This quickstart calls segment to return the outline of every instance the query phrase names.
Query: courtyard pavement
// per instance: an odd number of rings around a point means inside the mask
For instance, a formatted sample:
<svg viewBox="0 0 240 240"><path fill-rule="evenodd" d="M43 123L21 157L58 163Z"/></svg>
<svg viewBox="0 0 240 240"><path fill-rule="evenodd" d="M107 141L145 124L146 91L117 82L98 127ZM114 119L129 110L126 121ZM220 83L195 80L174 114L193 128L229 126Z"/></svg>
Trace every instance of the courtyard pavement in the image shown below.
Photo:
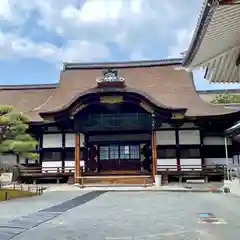
<svg viewBox="0 0 240 240"><path fill-rule="evenodd" d="M171 192L137 191L63 191L52 191L33 198L0 202L0 240L7 240L11 239L16 240L66 240L77 240L81 239L86 240L129 240L133 239L138 240L148 239L153 240L176 240L180 239L187 240L195 240L199 239L210 240L239 240L240 232L240 215L239 204L240 198L231 194L215 193ZM213 215L218 224L206 223L202 220L207 216Z"/></svg>

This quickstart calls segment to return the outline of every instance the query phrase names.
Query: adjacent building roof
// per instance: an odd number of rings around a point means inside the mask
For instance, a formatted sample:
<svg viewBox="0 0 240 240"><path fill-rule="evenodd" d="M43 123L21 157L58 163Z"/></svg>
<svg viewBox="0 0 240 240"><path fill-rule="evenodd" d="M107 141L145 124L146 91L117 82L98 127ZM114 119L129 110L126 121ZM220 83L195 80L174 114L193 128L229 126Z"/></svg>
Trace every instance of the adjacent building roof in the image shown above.
<svg viewBox="0 0 240 240"><path fill-rule="evenodd" d="M42 121L39 112L57 111L63 109L81 94L97 86L96 80L103 75L102 71L110 68L117 69L119 73L125 80L126 87L129 89L135 89L143 94L149 95L156 102L171 108L187 108L186 116L206 116L227 114L237 110L227 109L221 106L213 105L202 100L198 95L194 86L192 73L188 72L181 67L182 59L172 59L170 60L109 63L77 64L65 64L64 70L61 72L59 84L37 85L7 86L0 86L0 105L12 105L18 111L23 112L29 116L32 121Z"/></svg>
<svg viewBox="0 0 240 240"><path fill-rule="evenodd" d="M202 67L206 69L206 78L211 82L240 82L240 29L240 0L205 0L200 15L193 37L192 41L183 61L183 66L191 68Z"/></svg>
<svg viewBox="0 0 240 240"><path fill-rule="evenodd" d="M13 106L16 111L25 113L30 119L32 121L37 121L41 120L41 119L38 113L41 108L52 98L56 91L58 87L58 85L56 84L45 84L41 85L18 85L12 86L10 85L0 86L0 105L9 105Z"/></svg>

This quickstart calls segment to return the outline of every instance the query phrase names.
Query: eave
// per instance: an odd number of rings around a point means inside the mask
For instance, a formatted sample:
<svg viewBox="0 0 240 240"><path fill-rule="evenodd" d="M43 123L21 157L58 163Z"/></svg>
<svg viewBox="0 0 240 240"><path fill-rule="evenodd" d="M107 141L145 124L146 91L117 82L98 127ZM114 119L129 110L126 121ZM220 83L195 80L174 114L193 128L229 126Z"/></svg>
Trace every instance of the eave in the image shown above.
<svg viewBox="0 0 240 240"><path fill-rule="evenodd" d="M213 1L207 0L204 4L192 41L183 61L183 65L188 68L192 69L201 67L207 70L205 77L211 82L219 82L223 83L240 82L240 71L237 59L239 58L240 50L240 0L224 1Z"/></svg>
<svg viewBox="0 0 240 240"><path fill-rule="evenodd" d="M232 137L238 135L240 132L240 121L234 124L234 125L229 128L225 130L224 135L227 137Z"/></svg>
<svg viewBox="0 0 240 240"><path fill-rule="evenodd" d="M175 58L173 59L168 59L154 60L148 61L150 60L144 61L135 61L115 62L105 62L99 63L101 62L89 63L67 62L63 64L63 71L70 70L74 70L85 69L89 70L90 69L100 69L115 68L119 69L124 68L136 68L143 67L141 68L147 67L162 66L166 66L181 65L182 63L182 58Z"/></svg>

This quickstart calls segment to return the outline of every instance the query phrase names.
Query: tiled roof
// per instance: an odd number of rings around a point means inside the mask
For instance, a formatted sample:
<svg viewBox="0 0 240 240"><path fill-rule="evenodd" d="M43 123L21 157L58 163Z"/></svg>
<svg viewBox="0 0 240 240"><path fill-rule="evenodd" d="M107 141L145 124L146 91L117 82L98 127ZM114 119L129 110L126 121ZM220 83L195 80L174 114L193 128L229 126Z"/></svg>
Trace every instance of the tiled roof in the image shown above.
<svg viewBox="0 0 240 240"><path fill-rule="evenodd" d="M197 93L194 85L192 73L187 71L181 67L181 60L163 60L159 61L130 62L124 63L103 63L95 64L94 67L84 64L74 64L74 69L72 64L65 64L65 69L61 72L59 84L47 85L14 86L0 86L0 105L12 105L18 111L26 113L32 121L37 121L42 120L39 114L41 112L58 111L67 107L83 93L95 88L97 84L96 79L102 76L102 71L111 68L117 69L120 76L124 77L126 86L126 91L136 91L151 98L154 104L171 108L183 108L187 109L186 116L198 116L227 114L233 112L233 110L210 104L202 100Z"/></svg>

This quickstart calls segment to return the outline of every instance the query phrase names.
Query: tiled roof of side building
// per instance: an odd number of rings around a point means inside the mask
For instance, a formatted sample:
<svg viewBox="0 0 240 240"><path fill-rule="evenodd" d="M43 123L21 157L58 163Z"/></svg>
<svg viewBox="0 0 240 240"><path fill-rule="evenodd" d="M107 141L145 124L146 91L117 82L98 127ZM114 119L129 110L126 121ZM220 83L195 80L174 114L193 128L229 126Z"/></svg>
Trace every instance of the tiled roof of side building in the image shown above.
<svg viewBox="0 0 240 240"><path fill-rule="evenodd" d="M205 36L213 18L216 9L228 7L235 5L240 5L240 0L204 0L195 29L193 35L190 45L188 49L185 53L185 57L183 59L183 66L190 66L197 53ZM225 31L224 27L226 27L226 23L225 22L222 26L223 31ZM224 23L224 16L219 16L223 21ZM234 14L232 13L228 13L232 15ZM234 9L234 6L233 8L230 9ZM230 27L232 26L227 26Z"/></svg>

